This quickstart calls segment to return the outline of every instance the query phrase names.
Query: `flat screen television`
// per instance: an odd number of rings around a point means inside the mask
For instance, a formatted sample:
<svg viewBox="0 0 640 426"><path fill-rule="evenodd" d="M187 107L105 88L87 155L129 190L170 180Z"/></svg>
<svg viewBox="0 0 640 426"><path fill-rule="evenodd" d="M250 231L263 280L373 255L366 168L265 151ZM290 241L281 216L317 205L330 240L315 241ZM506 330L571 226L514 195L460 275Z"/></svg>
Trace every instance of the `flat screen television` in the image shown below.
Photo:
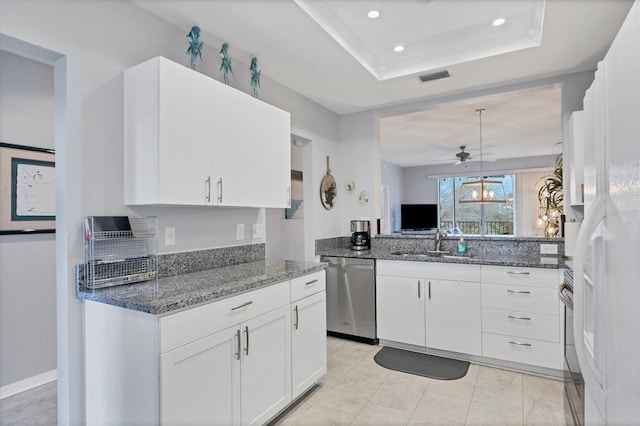
<svg viewBox="0 0 640 426"><path fill-rule="evenodd" d="M438 227L438 204L401 204L401 228L403 231L408 230L416 231L433 229Z"/></svg>

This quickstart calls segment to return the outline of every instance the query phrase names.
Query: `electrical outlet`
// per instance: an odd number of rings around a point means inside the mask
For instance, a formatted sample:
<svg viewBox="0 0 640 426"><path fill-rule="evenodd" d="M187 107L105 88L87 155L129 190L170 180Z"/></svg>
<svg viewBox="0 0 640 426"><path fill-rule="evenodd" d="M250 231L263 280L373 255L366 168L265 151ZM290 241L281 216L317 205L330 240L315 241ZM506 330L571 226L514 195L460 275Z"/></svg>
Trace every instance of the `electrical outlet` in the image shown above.
<svg viewBox="0 0 640 426"><path fill-rule="evenodd" d="M557 255L558 253L558 245L556 244L540 244L540 254Z"/></svg>
<svg viewBox="0 0 640 426"><path fill-rule="evenodd" d="M244 224L237 224L236 227L236 240L244 240Z"/></svg>
<svg viewBox="0 0 640 426"><path fill-rule="evenodd" d="M254 223L252 229L252 237L255 238L262 238L263 236L263 224L259 223Z"/></svg>
<svg viewBox="0 0 640 426"><path fill-rule="evenodd" d="M176 241L176 237L175 228L173 227L166 227L165 230L165 246L168 246L175 245Z"/></svg>

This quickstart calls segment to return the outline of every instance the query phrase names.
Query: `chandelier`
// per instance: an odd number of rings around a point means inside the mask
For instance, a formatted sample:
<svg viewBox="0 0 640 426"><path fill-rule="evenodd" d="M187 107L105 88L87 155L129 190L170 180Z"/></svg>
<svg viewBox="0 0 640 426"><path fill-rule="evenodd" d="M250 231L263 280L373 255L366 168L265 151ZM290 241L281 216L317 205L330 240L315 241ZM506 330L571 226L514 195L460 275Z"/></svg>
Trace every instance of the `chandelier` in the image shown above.
<svg viewBox="0 0 640 426"><path fill-rule="evenodd" d="M477 109L476 112L479 116L480 132L480 179L471 181L463 182L460 190L459 203L464 204L491 204L506 203L505 193L502 181L492 180L485 180L483 172L483 163L482 159L483 151L482 145L483 141L482 136L482 114L486 109Z"/></svg>

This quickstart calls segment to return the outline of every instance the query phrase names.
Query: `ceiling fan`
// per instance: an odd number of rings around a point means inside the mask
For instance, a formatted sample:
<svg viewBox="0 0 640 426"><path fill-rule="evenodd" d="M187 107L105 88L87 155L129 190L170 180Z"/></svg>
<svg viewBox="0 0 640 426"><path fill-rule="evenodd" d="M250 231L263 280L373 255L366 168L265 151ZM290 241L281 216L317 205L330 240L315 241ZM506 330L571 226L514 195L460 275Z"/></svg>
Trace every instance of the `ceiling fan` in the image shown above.
<svg viewBox="0 0 640 426"><path fill-rule="evenodd" d="M466 161L471 160L470 153L463 151L467 147L465 146L460 146L461 152L456 153L455 155L458 159L454 164L454 165L458 165Z"/></svg>

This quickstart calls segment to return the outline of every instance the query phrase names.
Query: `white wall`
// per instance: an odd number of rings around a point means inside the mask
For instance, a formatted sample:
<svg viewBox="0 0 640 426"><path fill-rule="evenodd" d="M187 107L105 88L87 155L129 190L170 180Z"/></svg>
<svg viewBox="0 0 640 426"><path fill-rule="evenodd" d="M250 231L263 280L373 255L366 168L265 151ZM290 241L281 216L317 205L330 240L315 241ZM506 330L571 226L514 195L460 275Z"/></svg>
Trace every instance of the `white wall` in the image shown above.
<svg viewBox="0 0 640 426"><path fill-rule="evenodd" d="M403 179L403 197L402 202L406 204L438 204L438 178L428 178L429 174L428 167L408 167L402 169Z"/></svg>
<svg viewBox="0 0 640 426"><path fill-rule="evenodd" d="M29 235L0 235L0 388L56 369L56 296L55 267L55 234L33 234ZM53 67L9 53L0 51L0 142L44 148L54 148L54 94Z"/></svg>
<svg viewBox="0 0 640 426"><path fill-rule="evenodd" d="M376 232L376 219L380 217L380 200L379 193L381 182L381 163L378 146L378 120L376 116L368 112L358 113L341 116L340 123L340 154L338 158L332 159L332 170L338 186L338 203L341 229L341 233L333 235L350 235L350 221L359 219L370 220L372 232ZM345 193L345 183L348 178L353 178L355 183L355 191L350 196ZM368 202L364 207L359 204L359 196L362 190L367 194Z"/></svg>
<svg viewBox="0 0 640 426"><path fill-rule="evenodd" d="M381 184L389 187L390 218L386 219L388 220L389 232L395 232L400 230L400 207L403 201L403 169L395 165L385 161L381 161Z"/></svg>
<svg viewBox="0 0 640 426"><path fill-rule="evenodd" d="M304 233L304 225L305 219L285 219L285 209L266 209L266 226L267 230L266 253L266 258L277 259L305 260ZM303 171L303 148L292 143L291 148L291 170ZM310 198L312 194L303 194L303 200ZM306 201L303 202L303 211L306 207ZM292 182L292 187L297 183ZM307 178L303 175L303 181Z"/></svg>
<svg viewBox="0 0 640 426"><path fill-rule="evenodd" d="M377 117L385 117L439 108L452 103L485 96L556 84L560 84L562 88L562 114L563 136L566 141L568 129L568 119L571 112L581 109L584 93L593 79L593 71L587 71L578 73L485 88L470 92L444 96L439 98L424 99L397 105L374 109L363 112L341 116L341 128L354 128L351 133L341 133L341 141L345 144L357 144L358 139L366 138L375 145L360 146L359 159L358 163L351 166L358 170L363 169L376 171L378 175L360 185L373 186L380 182L380 166L379 145L377 141ZM437 201L437 191L433 190L438 186L433 184L425 186L425 200ZM406 181L403 202L409 202L413 199L410 193L415 192L413 188L408 190ZM343 211L343 221L348 223L350 211ZM439 173L429 172L424 175L435 175ZM376 190L376 204L380 201ZM347 163L351 159L344 159Z"/></svg>
<svg viewBox="0 0 640 426"><path fill-rule="evenodd" d="M129 2L65 1L6 0L1 3L0 26L4 42L23 48L22 42L49 50L45 54L57 59L55 70L57 118L56 137L57 162L60 168L57 204L60 213L57 224L58 304L58 398L60 423L83 423L83 372L82 303L74 296L73 265L82 262L81 218L86 215L151 214L158 215L161 235L165 226L176 227L176 251L237 244L234 233L235 223L245 223L245 227L260 219L260 209L153 207L126 208L123 204L123 117L123 70L154 56L161 55L187 65L185 29L172 27ZM265 75L262 80L261 98L292 113L292 131L313 141L313 182L318 188L324 172L324 155L338 155L338 119L336 115L273 81ZM316 228L311 230L317 238L338 235L340 225L337 215L323 212L318 205L311 208ZM217 49L206 45L203 54L206 63L198 69L219 79ZM232 85L249 93L248 66L235 62ZM249 172L248 179L260 179ZM305 241L305 245L313 246L313 241ZM160 251L169 251L161 244Z"/></svg>

